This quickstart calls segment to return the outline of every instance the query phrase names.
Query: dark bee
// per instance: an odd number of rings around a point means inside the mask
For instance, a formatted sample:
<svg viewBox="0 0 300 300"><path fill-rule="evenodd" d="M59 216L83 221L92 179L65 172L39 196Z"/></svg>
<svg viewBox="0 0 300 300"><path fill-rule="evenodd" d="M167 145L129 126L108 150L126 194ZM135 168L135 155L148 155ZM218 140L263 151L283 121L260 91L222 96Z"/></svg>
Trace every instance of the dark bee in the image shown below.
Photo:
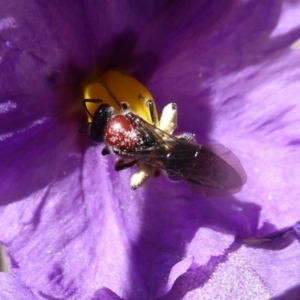
<svg viewBox="0 0 300 300"><path fill-rule="evenodd" d="M177 107L175 103L170 104L165 108L161 118L159 127L155 126L157 123L153 100L146 100L152 122L151 125L138 115L132 112L127 103L121 102L121 114L116 114L111 106L99 100L86 99L84 104L87 111L86 103L99 101L99 106L92 118L92 122L83 127L79 132L87 132L95 143L106 143L102 155L115 154L122 158L115 164L115 170L119 171L130 167L138 163L140 168L132 178L131 186L134 190L141 185L151 175L157 170L165 170L171 180L183 179L197 192L207 197L212 196L225 196L239 192L246 181L246 174L238 158L228 149L221 144L201 145L196 144L191 134L184 134L178 137L172 134L176 127L177 119Z"/></svg>

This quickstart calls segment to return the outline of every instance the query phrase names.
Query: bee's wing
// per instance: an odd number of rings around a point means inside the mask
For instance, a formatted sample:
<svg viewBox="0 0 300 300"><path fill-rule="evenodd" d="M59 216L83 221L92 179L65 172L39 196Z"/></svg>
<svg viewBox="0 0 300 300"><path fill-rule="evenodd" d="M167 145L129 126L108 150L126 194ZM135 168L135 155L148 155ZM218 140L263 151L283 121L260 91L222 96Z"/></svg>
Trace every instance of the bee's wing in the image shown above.
<svg viewBox="0 0 300 300"><path fill-rule="evenodd" d="M136 159L148 164L165 170L185 180L191 185L193 190L206 196L225 196L238 192L246 181L246 174L237 157L228 149L221 144L207 145L200 146L183 138L178 138L163 131L149 124L139 117L138 125L141 130L152 137L152 141L148 147L141 149L135 149L132 154Z"/></svg>
<svg viewBox="0 0 300 300"><path fill-rule="evenodd" d="M210 145L205 145L201 146L196 159L194 161L192 166L183 171L186 172L191 176L186 180L190 183L192 189L208 197L233 195L241 190L247 179L246 174L239 160L232 151L220 144L212 144ZM205 183L199 185L199 180L202 181L205 177ZM202 170L197 173L199 169Z"/></svg>

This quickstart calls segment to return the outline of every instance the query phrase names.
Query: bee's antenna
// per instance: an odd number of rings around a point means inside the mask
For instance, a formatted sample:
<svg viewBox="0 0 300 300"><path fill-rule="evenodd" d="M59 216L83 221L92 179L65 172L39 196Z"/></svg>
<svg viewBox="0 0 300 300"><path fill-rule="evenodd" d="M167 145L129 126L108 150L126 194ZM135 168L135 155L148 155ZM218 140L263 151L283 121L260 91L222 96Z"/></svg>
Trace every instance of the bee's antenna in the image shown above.
<svg viewBox="0 0 300 300"><path fill-rule="evenodd" d="M83 102L84 107L86 111L91 118L93 118L93 114L92 116L91 114L87 107L87 103L100 103L104 102L100 99L84 99Z"/></svg>
<svg viewBox="0 0 300 300"><path fill-rule="evenodd" d="M90 132L90 128L92 123L90 122L85 124L78 130L78 133L83 134L88 134L89 136Z"/></svg>

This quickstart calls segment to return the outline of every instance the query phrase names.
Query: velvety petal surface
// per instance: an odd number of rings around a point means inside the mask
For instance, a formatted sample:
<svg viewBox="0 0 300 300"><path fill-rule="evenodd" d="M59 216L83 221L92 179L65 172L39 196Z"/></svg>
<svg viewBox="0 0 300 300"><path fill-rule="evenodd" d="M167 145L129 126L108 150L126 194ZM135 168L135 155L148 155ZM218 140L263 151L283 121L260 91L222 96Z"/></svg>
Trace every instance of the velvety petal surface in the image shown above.
<svg viewBox="0 0 300 300"><path fill-rule="evenodd" d="M233 1L215 1L117 1L63 1L16 1L9 5L3 2L1 16L1 107L1 164L0 241L6 245L13 273L24 286L38 291L40 297L91 299L151 299L158 297L165 299L229 299L264 299L289 293L291 297L297 293L300 251L299 243L292 238L254 247L244 246L235 236L245 238L258 234L262 235L297 222L299 208L297 180L299 176L299 120L298 81L300 74L297 64L300 54L290 46L300 37L298 14L300 7L296 1ZM196 134L198 142L217 141L229 147L239 156L248 175L248 183L237 196L223 199L205 199L191 192L184 182L172 183L165 178L151 179L146 186L135 192L129 189L130 169L117 174L113 169L115 157L101 157L101 147L92 145L87 137L76 134L85 117L80 102L79 85L86 72L95 65L101 68L116 68L141 80L153 92L159 111L169 102L177 102L179 110L179 132L189 131Z"/></svg>
<svg viewBox="0 0 300 300"><path fill-rule="evenodd" d="M19 300L35 300L37 299L33 293L29 289L25 287L11 274L4 273L0 273L0 285L1 287L0 292L0 296L2 300L18 299Z"/></svg>

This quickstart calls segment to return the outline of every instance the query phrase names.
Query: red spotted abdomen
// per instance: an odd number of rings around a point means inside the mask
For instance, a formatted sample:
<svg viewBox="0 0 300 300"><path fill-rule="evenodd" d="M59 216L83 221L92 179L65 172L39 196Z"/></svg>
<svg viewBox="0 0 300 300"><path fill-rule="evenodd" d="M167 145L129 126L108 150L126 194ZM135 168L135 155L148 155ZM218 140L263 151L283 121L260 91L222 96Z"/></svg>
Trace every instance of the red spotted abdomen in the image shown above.
<svg viewBox="0 0 300 300"><path fill-rule="evenodd" d="M112 118L107 124L105 128L105 136L104 138L107 145L117 147L123 149L131 149L141 145L142 141L141 133L137 130L136 125L122 115L117 115Z"/></svg>

